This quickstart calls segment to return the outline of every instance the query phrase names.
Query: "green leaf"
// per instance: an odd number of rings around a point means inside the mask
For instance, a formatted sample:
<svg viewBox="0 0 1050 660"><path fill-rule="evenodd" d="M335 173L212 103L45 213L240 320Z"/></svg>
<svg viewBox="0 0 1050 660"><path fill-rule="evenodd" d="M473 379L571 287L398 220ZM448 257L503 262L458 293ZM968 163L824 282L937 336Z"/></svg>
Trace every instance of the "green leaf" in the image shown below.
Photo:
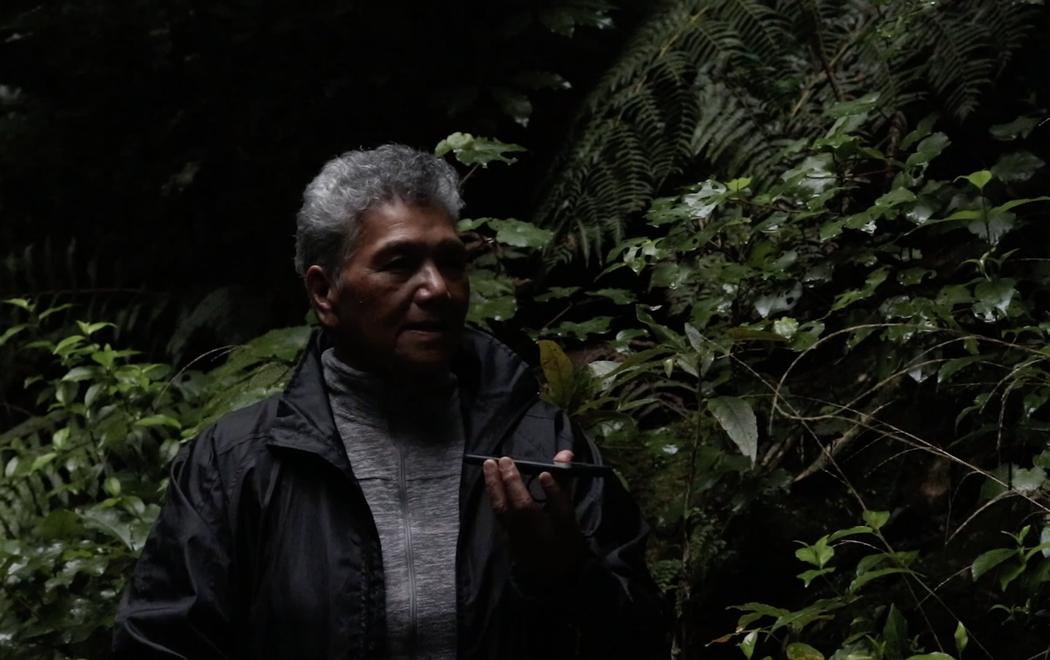
<svg viewBox="0 0 1050 660"><path fill-rule="evenodd" d="M49 464L58 456L56 452L48 452L43 454L36 456L31 464L29 472L31 473L35 472Z"/></svg>
<svg viewBox="0 0 1050 660"><path fill-rule="evenodd" d="M793 642L787 646L786 653L788 660L824 660L824 655L819 651L813 647L807 644L799 642Z"/></svg>
<svg viewBox="0 0 1050 660"><path fill-rule="evenodd" d="M107 322L102 322L90 323L78 320L76 323L78 326L81 332L85 337L89 337L93 334L107 327L116 328L115 324Z"/></svg>
<svg viewBox="0 0 1050 660"><path fill-rule="evenodd" d="M967 230L986 241L993 246L998 244L1001 238L1015 227L1016 215L1008 211L1002 211L998 207L989 210L979 219L967 224Z"/></svg>
<svg viewBox="0 0 1050 660"><path fill-rule="evenodd" d="M958 358L946 361L940 366L937 379L938 383L944 383L949 382L954 375L967 367L977 363L982 360L981 356L969 356L971 357Z"/></svg>
<svg viewBox="0 0 1050 660"><path fill-rule="evenodd" d="M688 323L684 324L684 333L692 349L697 352L703 352L706 343L703 336L696 327Z"/></svg>
<svg viewBox="0 0 1050 660"><path fill-rule="evenodd" d="M979 318L987 322L991 322L1006 316L1010 303L1017 292L1014 287L1017 281L1009 278L1004 278L991 281L983 281L974 288L974 296L976 300L973 307L974 314Z"/></svg>
<svg viewBox="0 0 1050 660"><path fill-rule="evenodd" d="M813 569L802 572L796 576L803 581L804 587L808 588L812 581L816 578L823 575L834 573L836 569L833 566L821 569Z"/></svg>
<svg viewBox="0 0 1050 660"><path fill-rule="evenodd" d="M1035 467L1029 469L1016 467L1010 477L1009 482L1014 490L1023 494L1029 494L1034 493L1040 489L1047 481L1047 473L1043 468Z"/></svg>
<svg viewBox="0 0 1050 660"><path fill-rule="evenodd" d="M1036 196L1038 197L1026 198L1021 198L1009 201L990 210L989 213L1002 212L1008 211L1014 208L1032 203L1046 201L1050 201L1050 196Z"/></svg>
<svg viewBox="0 0 1050 660"><path fill-rule="evenodd" d="M1035 171L1045 166L1045 162L1028 151L1020 151L1002 156L991 169L992 175L998 180L1005 182L1020 182L1028 180L1034 175Z"/></svg>
<svg viewBox="0 0 1050 660"><path fill-rule="evenodd" d="M514 75L514 82L522 87L532 90L567 90L572 88L571 83L558 73L547 71L528 70Z"/></svg>
<svg viewBox="0 0 1050 660"><path fill-rule="evenodd" d="M1017 554L1016 549L1006 548L1000 548L985 552L976 558L971 565L971 574L974 581L978 580L983 575L1003 562Z"/></svg>
<svg viewBox="0 0 1050 660"><path fill-rule="evenodd" d="M552 402L563 408L568 408L574 394L575 386L574 365L558 344L549 340L541 340L537 342L540 353L540 364L548 385Z"/></svg>
<svg viewBox="0 0 1050 660"><path fill-rule="evenodd" d="M550 332L559 337L572 337L578 340L583 341L593 335L602 335L608 332L610 324L613 319L609 316L597 316L582 322L563 322L552 328L550 328Z"/></svg>
<svg viewBox="0 0 1050 660"><path fill-rule="evenodd" d="M39 524L37 528L38 533L46 540L74 539L82 536L82 526L79 516L72 511L64 509L57 509L50 512Z"/></svg>
<svg viewBox="0 0 1050 660"><path fill-rule="evenodd" d="M633 292L623 289L604 288L592 292L588 295L603 297L608 299L617 304L625 305L632 304L636 301L636 297Z"/></svg>
<svg viewBox="0 0 1050 660"><path fill-rule="evenodd" d="M533 110L532 103L527 95L517 90L506 87L497 86L490 88L490 93L503 113L516 123L523 127L527 126Z"/></svg>
<svg viewBox="0 0 1050 660"><path fill-rule="evenodd" d="M870 534L874 532L869 526L855 526L849 528L838 530L832 533L827 537L829 542L833 542L842 538L863 534Z"/></svg>
<svg viewBox="0 0 1050 660"><path fill-rule="evenodd" d="M1012 121L1004 124L994 125L990 127L989 132L995 139L1002 141L1011 141L1021 138L1027 138L1032 131L1042 120L1040 117L1020 116Z"/></svg>
<svg viewBox="0 0 1050 660"><path fill-rule="evenodd" d="M866 280L863 288L847 290L838 296L832 306L830 311L836 311L873 295L878 286L886 280L889 274L889 269L884 267L876 270L869 274Z"/></svg>
<svg viewBox="0 0 1050 660"><path fill-rule="evenodd" d="M838 220L836 221L830 221L822 224L819 230L819 237L820 241L825 241L835 237L841 234L846 221L844 220Z"/></svg>
<svg viewBox="0 0 1050 660"><path fill-rule="evenodd" d="M38 319L42 321L50 317L51 315L59 313L74 306L70 303L66 303L57 306L48 308L39 314Z"/></svg>
<svg viewBox="0 0 1050 660"><path fill-rule="evenodd" d="M52 444L57 449L62 449L68 440L71 432L71 428L67 426L59 429L52 435Z"/></svg>
<svg viewBox="0 0 1050 660"><path fill-rule="evenodd" d="M919 144L915 152L909 156L905 163L905 167L909 168L914 166L926 164L938 156L951 142L944 133L939 132L931 135L923 139Z"/></svg>
<svg viewBox="0 0 1050 660"><path fill-rule="evenodd" d="M84 512L81 517L86 527L100 531L122 542L131 552L139 552L142 540L137 539L127 520L122 518L118 511L99 505Z"/></svg>
<svg viewBox="0 0 1050 660"><path fill-rule="evenodd" d="M83 342L86 338L80 335L74 335L63 338L52 350L52 354L59 356L64 356L71 352L77 345Z"/></svg>
<svg viewBox="0 0 1050 660"><path fill-rule="evenodd" d="M496 241L513 247L539 249L545 247L552 239L554 235L552 231L538 227L530 223L513 219L490 219L488 223L490 227L496 230Z"/></svg>
<svg viewBox="0 0 1050 660"><path fill-rule="evenodd" d="M863 573L854 579L848 587L849 593L855 593L868 583L874 580L888 575L904 573L913 574L915 573L909 569L901 567L889 567Z"/></svg>
<svg viewBox="0 0 1050 660"><path fill-rule="evenodd" d="M26 329L28 326L24 324L18 324L10 327L1 334L0 335L0 346L2 346L15 336Z"/></svg>
<svg viewBox="0 0 1050 660"><path fill-rule="evenodd" d="M63 376L61 380L67 382L79 382L93 378L96 374L95 368L91 367L86 367L80 366L72 369Z"/></svg>
<svg viewBox="0 0 1050 660"><path fill-rule="evenodd" d="M1005 591L1008 585L1015 579L1025 571L1026 567L1025 563L1019 562L1017 564L1006 568L1000 573L999 582L1000 590Z"/></svg>
<svg viewBox="0 0 1050 660"><path fill-rule="evenodd" d="M962 179L968 181L979 190L983 191L986 184L992 180L993 176L992 172L989 170L981 170L971 174L962 176L956 177L956 181Z"/></svg>
<svg viewBox="0 0 1050 660"><path fill-rule="evenodd" d="M567 298L579 291L581 287L575 286L570 287L551 287L545 292L539 295L534 296L533 300L536 302L547 302L549 301Z"/></svg>
<svg viewBox="0 0 1050 660"><path fill-rule="evenodd" d="M176 419L167 415L160 414L156 414L141 418L135 422L135 426L141 427L168 426L178 430L182 428L182 424Z"/></svg>
<svg viewBox="0 0 1050 660"><path fill-rule="evenodd" d="M463 218L458 221L456 227L457 232L462 233L474 232L477 229L487 225L487 223L494 218L483 217L481 218Z"/></svg>
<svg viewBox="0 0 1050 660"><path fill-rule="evenodd" d="M470 273L469 279L471 288L470 297L470 303L467 320L474 323L485 323L490 320L505 321L513 317L517 309L517 305L512 281L508 278L497 275L493 272L481 269L473 269Z"/></svg>
<svg viewBox="0 0 1050 660"><path fill-rule="evenodd" d="M912 191L902 187L903 188L897 188L879 197L875 202L875 207L890 208L895 207L901 204L916 201L917 197Z"/></svg>
<svg viewBox="0 0 1050 660"><path fill-rule="evenodd" d="M752 630L744 637L739 646L746 658L751 659L758 639L758 630Z"/></svg>
<svg viewBox="0 0 1050 660"><path fill-rule="evenodd" d="M103 487L106 492L112 497L117 497L120 495L122 488L121 482L116 477L110 476L105 481Z"/></svg>
<svg viewBox="0 0 1050 660"><path fill-rule="evenodd" d="M601 30L613 27L613 22L608 13L608 5L603 2L559 5L543 8L538 13L539 20L548 30L565 37L572 37L577 26L592 27Z"/></svg>
<svg viewBox="0 0 1050 660"><path fill-rule="evenodd" d="M32 311L33 307L32 303L28 299L22 298L9 298L2 301L3 303L17 307L22 309L26 311Z"/></svg>
<svg viewBox="0 0 1050 660"><path fill-rule="evenodd" d="M708 401L707 407L744 456L750 458L753 466L757 458L757 445L758 437L756 417L749 403L742 399L735 397L716 397Z"/></svg>
<svg viewBox="0 0 1050 660"><path fill-rule="evenodd" d="M435 155L443 156L451 152L458 161L465 165L480 165L485 168L490 162L501 162L510 164L517 161L506 154L523 152L527 150L520 145L504 143L497 140L477 137L467 133L455 132L439 142L435 150Z"/></svg>
<svg viewBox="0 0 1050 660"><path fill-rule="evenodd" d="M892 602L883 629L883 638L890 647L899 651L908 638L908 630L907 621Z"/></svg>
<svg viewBox="0 0 1050 660"><path fill-rule="evenodd" d="M934 652L925 654L909 656L906 660L956 660L951 656L941 652Z"/></svg>
<svg viewBox="0 0 1050 660"><path fill-rule="evenodd" d="M960 620L954 633L954 639L957 653L961 656L968 643L968 633L966 628Z"/></svg>
<svg viewBox="0 0 1050 660"><path fill-rule="evenodd" d="M796 550L795 556L800 560L820 568L824 568L828 562L833 558L835 553L834 548L829 545L828 537L824 536L817 540L814 544L805 546Z"/></svg>
<svg viewBox="0 0 1050 660"><path fill-rule="evenodd" d="M888 521L890 517L890 512L886 511L877 511L865 510L862 515L863 519L868 526L875 530L881 529Z"/></svg>

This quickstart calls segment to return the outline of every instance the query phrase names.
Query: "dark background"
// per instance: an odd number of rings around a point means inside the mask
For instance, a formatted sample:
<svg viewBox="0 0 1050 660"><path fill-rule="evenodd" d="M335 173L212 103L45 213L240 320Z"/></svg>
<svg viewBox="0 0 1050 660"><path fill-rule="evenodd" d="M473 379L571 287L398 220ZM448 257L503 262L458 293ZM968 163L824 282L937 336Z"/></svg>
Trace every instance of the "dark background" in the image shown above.
<svg viewBox="0 0 1050 660"><path fill-rule="evenodd" d="M180 358L211 345L245 340L268 328L301 322L307 309L292 267L294 220L302 189L327 159L349 149L399 141L426 150L455 130L522 144L530 150L513 169L494 167L467 186L465 216L527 216L543 170L562 141L579 100L613 56L643 10L603 11L602 3L514 2L372 3L368 2L153 2L9 2L0 12L0 253L0 296L56 294L56 302L138 309L139 323L122 323L137 345ZM166 346L155 337L172 334Z"/></svg>

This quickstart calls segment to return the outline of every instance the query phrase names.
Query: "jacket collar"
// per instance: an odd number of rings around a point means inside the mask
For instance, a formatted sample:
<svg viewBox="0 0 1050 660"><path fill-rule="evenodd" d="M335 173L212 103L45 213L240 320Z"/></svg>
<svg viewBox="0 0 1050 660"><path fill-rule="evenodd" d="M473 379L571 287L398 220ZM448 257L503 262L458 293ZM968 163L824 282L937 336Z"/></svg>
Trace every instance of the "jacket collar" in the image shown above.
<svg viewBox="0 0 1050 660"><path fill-rule="evenodd" d="M538 386L526 363L509 348L490 335L479 330L466 328L452 368L459 382L467 451L488 454L495 453L506 432L536 397ZM316 454L346 473L350 475L350 466L331 411L320 356L331 344L328 334L318 331L313 334L288 384L280 397L268 444Z"/></svg>

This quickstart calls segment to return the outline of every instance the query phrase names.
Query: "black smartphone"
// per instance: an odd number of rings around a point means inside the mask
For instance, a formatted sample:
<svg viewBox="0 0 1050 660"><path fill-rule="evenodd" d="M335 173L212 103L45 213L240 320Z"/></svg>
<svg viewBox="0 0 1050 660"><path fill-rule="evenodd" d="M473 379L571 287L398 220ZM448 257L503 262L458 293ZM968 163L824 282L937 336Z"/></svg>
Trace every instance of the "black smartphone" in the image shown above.
<svg viewBox="0 0 1050 660"><path fill-rule="evenodd" d="M614 475L612 468L606 465L576 462L563 464L559 463L512 459L520 473L528 475L537 475L543 472L548 472L555 476L563 475L572 476L607 477ZM464 463L481 466L487 459L497 460L501 457L475 454L464 454Z"/></svg>

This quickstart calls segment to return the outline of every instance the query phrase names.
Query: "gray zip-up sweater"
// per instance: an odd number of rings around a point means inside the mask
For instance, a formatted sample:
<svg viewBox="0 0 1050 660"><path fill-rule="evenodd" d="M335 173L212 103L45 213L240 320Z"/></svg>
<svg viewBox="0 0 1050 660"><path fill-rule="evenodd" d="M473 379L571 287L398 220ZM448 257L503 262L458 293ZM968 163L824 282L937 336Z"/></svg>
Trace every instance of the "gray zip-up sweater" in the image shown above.
<svg viewBox="0 0 1050 660"><path fill-rule="evenodd" d="M458 532L459 492L464 436L455 377L422 383L417 387L393 388L379 378L346 365L329 348L322 356L324 376L336 425L345 446L353 473L359 482L374 519L380 539L385 581L389 658L451 660L456 657L456 553Z"/></svg>

